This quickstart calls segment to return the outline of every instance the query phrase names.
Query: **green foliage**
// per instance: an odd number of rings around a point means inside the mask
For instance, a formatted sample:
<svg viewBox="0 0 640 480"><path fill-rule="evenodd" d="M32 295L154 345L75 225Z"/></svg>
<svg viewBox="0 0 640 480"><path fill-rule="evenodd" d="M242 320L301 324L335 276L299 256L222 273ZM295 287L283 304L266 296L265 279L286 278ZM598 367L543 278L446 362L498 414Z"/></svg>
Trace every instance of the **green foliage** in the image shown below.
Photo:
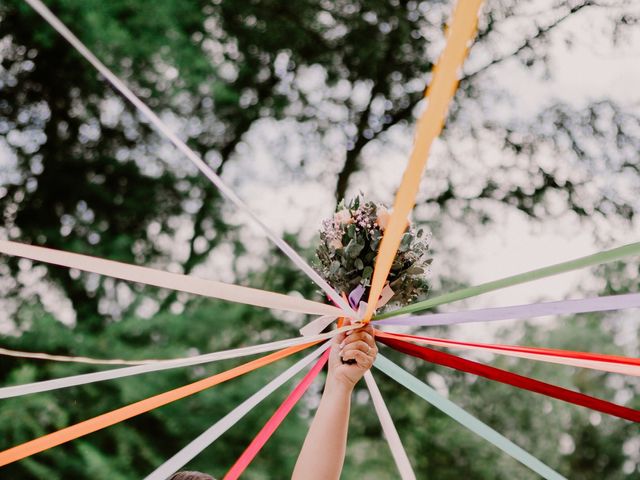
<svg viewBox="0 0 640 480"><path fill-rule="evenodd" d="M366 202L362 196L357 196L347 204L343 201L339 203L333 216L323 222L320 234L320 242L316 250L316 256L319 262L317 266L320 273L327 282L339 291L348 294L360 284L367 292L370 285L379 247L390 215L386 208L371 201ZM429 240L423 229L409 224L401 240L399 248L390 270L387 283L394 293L390 300L390 305L406 306L426 294L429 288L426 278L427 270L433 259L428 258Z"/></svg>
<svg viewBox="0 0 640 480"><path fill-rule="evenodd" d="M360 170L362 148L381 139L390 128L410 123L431 65L433 42L441 38L447 2L349 1L238 1L47 0L47 4L112 69L161 115L176 114L180 135L222 174L246 135L263 118L285 118L308 125L314 136L337 130L345 134L338 166L323 161L321 173L336 172L336 198L343 198L353 174ZM241 258L249 253L238 241L236 229L227 223L218 193L165 145L80 57L21 0L4 0L0 5L0 140L11 156L0 172L1 235L17 240L124 261L191 272L227 245ZM294 336L306 319L174 294L8 259L0 264L2 300L14 305L1 344L7 348L103 358L173 358ZM426 381L440 375L452 399L568 476L587 480L639 478L638 467L623 447L638 439L638 427L537 396L386 353ZM140 479L296 359L291 359L1 469L1 478L38 479L99 478ZM593 210L632 219L633 213L623 197L587 194L560 170L530 165L537 146L531 131L493 125L506 149L519 157L514 167L526 172L531 184L509 183L511 168L497 168L471 196L447 177L440 189L430 188L425 202L437 207L431 226L443 222L451 205L468 215L470 227L491 220L473 201L495 201L538 217L550 192L561 192L568 208L582 215ZM376 376L420 478L532 479L529 472L386 378ZM0 448L5 448L234 366L237 360L4 400L0 404ZM595 132L607 155L621 160L606 171L634 168L635 156L634 119L606 101L578 114L563 106L545 113L536 125L554 125L553 132L544 134L545 145L572 145L581 162L590 163L584 132ZM355 396L345 478L396 478L395 469L362 385ZM286 478L291 470L318 397L317 388L299 404L248 470L247 479ZM640 408L637 382L603 374L587 374L555 366L495 358L496 365L613 400L619 391L632 395L629 404ZM614 332L595 318L574 320L554 330L529 327L521 343L618 353ZM283 388L189 465L219 476L232 464L286 393ZM238 283L320 299L313 286L274 251L254 271L234 271ZM0 384L11 385L94 371L93 366L4 358L0 363ZM516 2L494 2L486 8L489 21L480 33L479 47L493 57L492 38L497 23L513 15ZM31 276L70 304L76 323L63 324L52 312L52 301L22 278ZM637 289L637 268L604 271L606 293ZM319 68L324 79L322 96L298 84L299 76L310 68ZM461 80L461 98L471 102L481 89L472 75ZM177 232L187 225L186 255L177 260L171 252ZM523 54L543 59L547 52L540 32ZM458 278L438 278L443 292L461 283ZM368 90L368 99L357 101L356 88ZM462 134L473 138L477 131L462 124ZM366 248L350 247L356 258ZM122 290L132 297L130 301L119 299ZM363 277L371 274L362 260ZM575 448L560 451L560 442ZM299 249L293 236L286 240Z"/></svg>

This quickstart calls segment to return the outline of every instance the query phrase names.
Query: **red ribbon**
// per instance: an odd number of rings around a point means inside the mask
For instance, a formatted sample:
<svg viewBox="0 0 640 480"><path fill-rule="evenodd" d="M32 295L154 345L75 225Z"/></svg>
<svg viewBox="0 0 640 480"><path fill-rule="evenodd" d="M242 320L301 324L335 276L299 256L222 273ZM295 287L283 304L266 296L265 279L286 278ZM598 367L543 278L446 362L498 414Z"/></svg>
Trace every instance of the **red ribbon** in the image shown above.
<svg viewBox="0 0 640 480"><path fill-rule="evenodd" d="M640 422L640 411L626 407L570 390L506 371L425 347L418 346L405 341L388 338L377 337L379 341L403 353L437 364L480 376L503 383L558 399L635 422Z"/></svg>
<svg viewBox="0 0 640 480"><path fill-rule="evenodd" d="M532 347L511 345L478 343L457 341L432 337L426 337L407 334L376 331L376 337L394 338L418 342L422 340L448 343L452 346L456 346L480 348L485 348L497 351L503 351L525 353L577 359L629 365L640 366L640 359L614 355L566 350L553 349L541 347Z"/></svg>

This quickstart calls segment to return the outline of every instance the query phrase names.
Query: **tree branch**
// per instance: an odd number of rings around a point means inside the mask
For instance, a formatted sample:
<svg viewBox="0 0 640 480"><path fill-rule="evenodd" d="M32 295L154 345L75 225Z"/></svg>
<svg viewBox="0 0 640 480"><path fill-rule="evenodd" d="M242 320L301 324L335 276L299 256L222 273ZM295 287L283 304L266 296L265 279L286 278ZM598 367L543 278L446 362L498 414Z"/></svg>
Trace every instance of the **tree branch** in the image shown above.
<svg viewBox="0 0 640 480"><path fill-rule="evenodd" d="M568 13L560 17L550 24L543 27L539 27L536 33L532 36L528 38L518 47L510 53L499 57L495 58L485 65L477 70L463 77L459 82L461 86L469 81L481 73L487 70L493 66L506 60L512 58L531 46L534 41L543 37L549 33L552 30L561 24L568 18L584 8L592 6L600 6L591 0L588 0L583 3L575 6L570 9Z"/></svg>

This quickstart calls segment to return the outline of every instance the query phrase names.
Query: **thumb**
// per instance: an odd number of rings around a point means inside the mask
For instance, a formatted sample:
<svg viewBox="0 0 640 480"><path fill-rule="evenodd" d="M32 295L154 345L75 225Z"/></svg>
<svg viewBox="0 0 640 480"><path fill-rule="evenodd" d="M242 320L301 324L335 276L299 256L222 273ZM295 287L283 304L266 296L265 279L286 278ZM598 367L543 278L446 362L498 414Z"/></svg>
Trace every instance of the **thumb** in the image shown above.
<svg viewBox="0 0 640 480"><path fill-rule="evenodd" d="M346 335L350 332L343 332L333 337L333 344L335 345L339 345L346 337ZM342 327L347 326L351 324L351 320L344 318L346 319L343 319Z"/></svg>

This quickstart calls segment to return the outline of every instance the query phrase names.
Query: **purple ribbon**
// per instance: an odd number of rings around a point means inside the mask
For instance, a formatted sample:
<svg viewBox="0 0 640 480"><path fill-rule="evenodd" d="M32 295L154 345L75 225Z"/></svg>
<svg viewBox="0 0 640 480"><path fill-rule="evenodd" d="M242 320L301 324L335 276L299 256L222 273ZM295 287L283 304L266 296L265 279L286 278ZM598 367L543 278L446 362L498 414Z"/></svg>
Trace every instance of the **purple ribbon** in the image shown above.
<svg viewBox="0 0 640 480"><path fill-rule="evenodd" d="M360 283L351 292L348 297L349 303L352 308L357 311L358 307L363 295L364 295L365 289Z"/></svg>

